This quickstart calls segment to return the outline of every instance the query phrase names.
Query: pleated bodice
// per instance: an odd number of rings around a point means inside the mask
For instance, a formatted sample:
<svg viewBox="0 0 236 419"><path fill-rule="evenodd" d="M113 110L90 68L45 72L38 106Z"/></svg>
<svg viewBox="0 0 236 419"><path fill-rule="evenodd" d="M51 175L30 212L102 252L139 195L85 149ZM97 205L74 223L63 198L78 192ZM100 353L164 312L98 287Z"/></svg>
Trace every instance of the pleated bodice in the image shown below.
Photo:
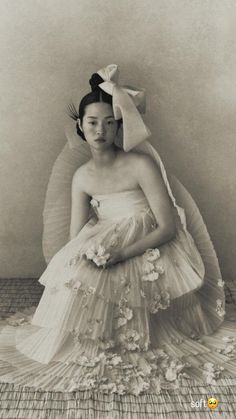
<svg viewBox="0 0 236 419"><path fill-rule="evenodd" d="M112 193L108 194L95 194L90 202L100 220L119 219L119 218L130 217L150 211L150 207L145 195L141 189L134 189L125 191Z"/></svg>

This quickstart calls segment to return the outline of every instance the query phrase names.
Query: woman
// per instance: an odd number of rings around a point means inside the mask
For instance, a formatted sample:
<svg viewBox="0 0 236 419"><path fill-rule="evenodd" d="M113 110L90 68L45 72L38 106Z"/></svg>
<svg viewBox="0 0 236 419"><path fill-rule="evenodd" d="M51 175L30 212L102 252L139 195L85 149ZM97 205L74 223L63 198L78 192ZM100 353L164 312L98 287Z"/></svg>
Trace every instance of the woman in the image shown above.
<svg viewBox="0 0 236 419"><path fill-rule="evenodd" d="M0 336L0 343L5 346L2 357L9 364L9 371L0 377L1 381L50 390L68 391L93 389L104 392L139 395L143 392L159 393L161 388L173 388L177 386L179 376L198 378L213 384L218 377L236 373L236 362L231 359L235 348L236 333L233 326L222 324L218 335L206 336L214 331L224 315L222 283L221 277L207 277L203 260L187 228L184 210L176 204L163 164L151 145L145 141L149 134L137 109L141 110L144 98L143 92L121 87L117 84L117 66L111 65L98 71L90 81L93 91L82 99L78 113L75 108L71 108L71 117L76 120L77 132L85 141L90 153L82 164L75 159L77 167L73 172L70 229L70 240L55 252L39 281L46 287L38 306L32 316L17 322L17 315L9 319ZM56 212L52 202L47 204L44 215L46 222L50 212L55 222ZM123 123L123 149L118 146L118 135ZM227 351L226 343L231 341L231 350ZM14 358L9 352L9 347L14 349ZM44 241L44 249L49 248L48 242ZM205 292L208 286L208 298Z"/></svg>

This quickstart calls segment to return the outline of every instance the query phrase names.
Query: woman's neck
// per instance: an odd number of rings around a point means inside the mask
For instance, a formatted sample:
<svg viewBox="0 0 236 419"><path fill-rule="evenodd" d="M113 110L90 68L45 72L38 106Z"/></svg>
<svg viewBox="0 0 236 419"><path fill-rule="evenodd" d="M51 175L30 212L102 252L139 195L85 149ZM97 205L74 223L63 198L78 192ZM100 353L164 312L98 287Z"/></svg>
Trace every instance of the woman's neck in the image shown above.
<svg viewBox="0 0 236 419"><path fill-rule="evenodd" d="M104 169L112 166L116 160L119 149L114 145L112 145L112 146L104 150L97 150L91 149L92 159L95 168L98 169Z"/></svg>

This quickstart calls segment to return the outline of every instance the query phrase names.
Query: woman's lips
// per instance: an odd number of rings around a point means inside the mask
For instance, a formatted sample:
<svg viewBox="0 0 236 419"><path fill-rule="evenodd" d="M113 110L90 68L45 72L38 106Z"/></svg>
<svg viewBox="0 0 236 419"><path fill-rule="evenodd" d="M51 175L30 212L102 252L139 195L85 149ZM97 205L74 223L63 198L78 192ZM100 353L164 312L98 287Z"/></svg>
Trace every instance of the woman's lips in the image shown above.
<svg viewBox="0 0 236 419"><path fill-rule="evenodd" d="M105 139L103 138L99 138L94 141L96 142L105 142Z"/></svg>

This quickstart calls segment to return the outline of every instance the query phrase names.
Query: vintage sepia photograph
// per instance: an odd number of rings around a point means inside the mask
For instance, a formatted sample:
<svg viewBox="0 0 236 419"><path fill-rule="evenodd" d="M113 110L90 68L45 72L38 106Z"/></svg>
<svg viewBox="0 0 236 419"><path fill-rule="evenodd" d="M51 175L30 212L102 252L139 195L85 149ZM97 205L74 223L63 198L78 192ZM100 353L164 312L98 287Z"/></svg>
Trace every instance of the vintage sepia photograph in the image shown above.
<svg viewBox="0 0 236 419"><path fill-rule="evenodd" d="M103 419L208 418L213 414L236 418L236 234L235 223L236 203L235 82L236 60L236 3L232 0L121 0L117 3L113 0L46 0L0 0L1 112L0 183L0 289L0 419Z"/></svg>

